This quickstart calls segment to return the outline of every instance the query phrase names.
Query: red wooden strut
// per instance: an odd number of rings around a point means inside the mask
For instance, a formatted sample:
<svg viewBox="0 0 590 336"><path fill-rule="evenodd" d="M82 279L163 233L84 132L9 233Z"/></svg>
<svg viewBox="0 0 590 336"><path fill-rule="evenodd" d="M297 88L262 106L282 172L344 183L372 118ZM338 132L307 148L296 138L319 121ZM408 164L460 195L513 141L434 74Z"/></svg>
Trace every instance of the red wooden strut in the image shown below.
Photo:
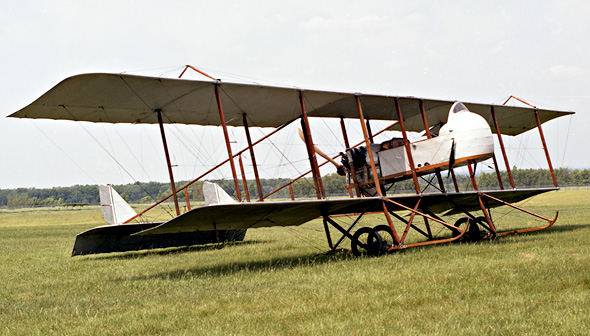
<svg viewBox="0 0 590 336"><path fill-rule="evenodd" d="M413 213L415 213L423 217L434 221L445 226L445 227L462 232L467 229L467 227L464 229L458 228L441 220L438 219L414 209L407 206L403 204L388 198L384 198L384 201L389 202L396 205L397 206L409 211Z"/></svg>
<svg viewBox="0 0 590 336"><path fill-rule="evenodd" d="M555 187L558 187L558 185L554 171L550 158L545 139L537 109L535 109L535 117L537 124L544 151L545 153L549 168L553 181Z"/></svg>
<svg viewBox="0 0 590 336"><path fill-rule="evenodd" d="M366 126L369 139L371 144L375 143L374 142L374 140L370 124L370 120L368 119L366 119Z"/></svg>
<svg viewBox="0 0 590 336"><path fill-rule="evenodd" d="M411 213L410 218L402 235L401 241L402 245L407 235L412 224L419 207L420 203L421 203L421 199L418 199L418 201L415 206L412 212Z"/></svg>
<svg viewBox="0 0 590 336"><path fill-rule="evenodd" d="M243 114L243 123L246 135L248 145L248 149L250 154L251 159L256 183L259 199L259 201L263 201L263 196L262 189L259 176L256 160L255 158L253 145L251 139L248 123L246 114Z"/></svg>
<svg viewBox="0 0 590 336"><path fill-rule="evenodd" d="M185 187L184 192L187 206L187 210L189 211L191 210L190 199L188 193L188 189L186 188Z"/></svg>
<svg viewBox="0 0 590 336"><path fill-rule="evenodd" d="M511 234L523 233L537 231L542 230L548 228L554 224L557 219L559 212L557 211L555 215L554 219L550 219L543 216L539 215L517 206L499 199L488 194L482 193L482 195L503 204L513 208L546 221L549 223L544 226L529 228L513 230L501 232L496 233L497 236L503 236Z"/></svg>
<svg viewBox="0 0 590 336"><path fill-rule="evenodd" d="M347 150L351 148L350 147L348 136L344 122L344 118L342 116L340 119L340 123L344 141L345 147ZM358 183L356 176L356 174L354 171L354 167L353 167L351 175L353 180L355 192L357 197L361 197L360 191ZM348 187L349 193L350 193L352 198L352 189Z"/></svg>
<svg viewBox="0 0 590 336"><path fill-rule="evenodd" d="M241 154L240 156L238 156L240 168L241 175L242 177L242 181L244 188L244 190L246 197L247 202L250 202L249 189L248 191L247 181L246 177L243 162Z"/></svg>
<svg viewBox="0 0 590 336"><path fill-rule="evenodd" d="M497 177L499 184L501 190L504 190L504 188L500 172L498 166L497 160L495 154L495 152L492 156L494 166Z"/></svg>
<svg viewBox="0 0 590 336"><path fill-rule="evenodd" d="M323 186L315 153L314 146L309 125L309 121L307 115L302 91L299 91L299 96L300 104L302 115L301 120L304 136L304 138L312 172L316 194L318 199L325 198L325 192Z"/></svg>
<svg viewBox="0 0 590 336"><path fill-rule="evenodd" d="M189 68L202 75L215 81L216 79L202 71L190 65L186 65L182 72L181 73L178 78L181 78L184 74Z"/></svg>
<svg viewBox="0 0 590 336"><path fill-rule="evenodd" d="M379 178L374 160L373 153L371 147L371 142L368 131L366 126L361 103L360 98L357 94L355 97L357 109L364 137L364 139L373 175L373 179L377 193L382 199L382 204L383 212L385 216L389 226L391 230L395 241L395 245L399 245L399 238L397 234L390 215L385 202L384 195L381 189Z"/></svg>
<svg viewBox="0 0 590 336"><path fill-rule="evenodd" d="M425 130L425 133L428 139L432 138L431 132L430 131L429 126L426 115L425 111L424 102L422 99L420 99L419 104L420 109L423 122Z"/></svg>
<svg viewBox="0 0 590 336"><path fill-rule="evenodd" d="M220 84L218 80L215 84L215 94L219 112L221 124L223 131L227 150L233 178L237 197L240 202L241 200L241 195L234 161L233 160L232 150L226 123L219 91L219 86Z"/></svg>
<svg viewBox="0 0 590 336"><path fill-rule="evenodd" d="M408 140L401 109L398 98L395 98L395 105L397 113L401 131L404 142L406 152L408 159L408 163L409 163L415 188L418 195L421 191L418 183L416 171L411 150L410 144Z"/></svg>
<svg viewBox="0 0 590 336"><path fill-rule="evenodd" d="M180 211L178 203L177 193L174 180L172 168L169 153L167 143L165 135L163 122L161 114L162 110L158 109L154 112L157 112L158 121L160 129L166 159L169 175L172 192L172 194L174 201L176 213L177 216L180 215Z"/></svg>
<svg viewBox="0 0 590 336"><path fill-rule="evenodd" d="M429 139L433 138L432 137L427 119L426 113L425 112L424 101L420 98L419 105L423 122L426 136ZM447 193L446 192L440 171L440 167L435 169L435 174L440 188L443 193ZM427 227L429 228L428 224Z"/></svg>
<svg viewBox="0 0 590 336"><path fill-rule="evenodd" d="M495 111L493 106L492 105L491 110L492 117L494 121L496 132L503 157L510 183L513 189L515 189L515 184L512 175L505 148L502 138L501 133L497 119Z"/></svg>
<svg viewBox="0 0 590 336"><path fill-rule="evenodd" d="M366 126L361 104L360 97L357 95L355 98L360 121L361 121L361 125L365 141L366 148L369 159L374 181L375 187L379 196L383 197L383 193L381 189L374 159L373 154L371 147L371 141L369 137L368 131Z"/></svg>
<svg viewBox="0 0 590 336"><path fill-rule="evenodd" d="M483 213L490 228L494 233L496 233L496 229L492 221L490 216L483 203L481 195L478 193L477 197L480 208ZM475 178L475 174L472 167L472 162L473 161L469 160L467 165L474 190L479 191L478 188Z"/></svg>

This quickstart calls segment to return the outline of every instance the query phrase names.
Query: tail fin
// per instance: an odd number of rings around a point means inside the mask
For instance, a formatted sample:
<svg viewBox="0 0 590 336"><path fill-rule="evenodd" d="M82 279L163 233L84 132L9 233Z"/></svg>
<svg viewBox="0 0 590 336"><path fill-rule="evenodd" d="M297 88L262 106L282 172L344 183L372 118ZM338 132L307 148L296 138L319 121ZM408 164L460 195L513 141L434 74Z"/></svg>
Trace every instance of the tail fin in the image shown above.
<svg viewBox="0 0 590 336"><path fill-rule="evenodd" d="M209 182L204 182L203 187L203 192L205 200L205 205L220 204L227 204L238 203L234 199L215 183Z"/></svg>
<svg viewBox="0 0 590 336"><path fill-rule="evenodd" d="M102 210L105 221L110 224L121 224L133 217L137 215L137 214L125 200L114 190L110 184L106 185L99 185L99 192Z"/></svg>

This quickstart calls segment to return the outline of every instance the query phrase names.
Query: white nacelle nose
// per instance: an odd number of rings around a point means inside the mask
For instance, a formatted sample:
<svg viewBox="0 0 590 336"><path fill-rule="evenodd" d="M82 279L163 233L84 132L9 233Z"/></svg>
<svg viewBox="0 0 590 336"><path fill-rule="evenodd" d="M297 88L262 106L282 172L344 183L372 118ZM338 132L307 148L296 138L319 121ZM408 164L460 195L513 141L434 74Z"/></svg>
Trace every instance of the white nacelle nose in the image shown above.
<svg viewBox="0 0 590 336"><path fill-rule="evenodd" d="M439 134L441 135L447 135L455 131L481 131L482 134L491 134L491 130L486 120L481 116L468 110L462 102L455 102L452 106L449 112L447 123L441 127Z"/></svg>

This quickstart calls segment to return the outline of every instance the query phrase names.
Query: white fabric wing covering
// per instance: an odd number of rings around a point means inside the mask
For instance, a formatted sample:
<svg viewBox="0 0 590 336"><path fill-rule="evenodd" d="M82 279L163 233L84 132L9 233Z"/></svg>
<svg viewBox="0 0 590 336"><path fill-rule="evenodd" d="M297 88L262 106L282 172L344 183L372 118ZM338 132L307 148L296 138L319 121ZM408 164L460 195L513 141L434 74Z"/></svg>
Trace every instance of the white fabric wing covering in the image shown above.
<svg viewBox="0 0 590 336"><path fill-rule="evenodd" d="M77 75L64 80L28 106L14 113L9 117L55 119L115 123L157 123L157 110L162 111L164 123L173 123L207 125L221 125L215 93L216 82L139 76L123 74L111 74L97 73ZM355 97L359 94L365 118L376 120L397 120L395 100L399 101L407 131L421 132L424 128L420 108L422 100L430 126L445 123L453 101L334 92L249 84L219 83L220 96L227 126L242 126L245 113L250 127L278 127L302 116L299 96L301 91L309 117L330 117L359 118ZM530 108L496 105L494 108L503 134L516 135L536 127L534 110ZM469 110L483 116L494 130L490 104L464 103ZM573 112L539 109L541 123Z"/></svg>

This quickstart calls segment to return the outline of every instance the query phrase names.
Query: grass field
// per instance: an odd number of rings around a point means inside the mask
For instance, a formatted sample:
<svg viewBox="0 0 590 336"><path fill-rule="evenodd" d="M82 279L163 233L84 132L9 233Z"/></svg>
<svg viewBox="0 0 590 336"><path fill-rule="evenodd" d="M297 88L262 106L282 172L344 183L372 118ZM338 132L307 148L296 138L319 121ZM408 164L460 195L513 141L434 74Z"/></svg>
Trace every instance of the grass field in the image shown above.
<svg viewBox="0 0 590 336"><path fill-rule="evenodd" d="M554 192L536 197L523 206L548 217L560 210L559 220L552 228L535 233L509 236L490 241L441 245L410 249L376 258L320 255L327 247L319 220L296 228L249 229L245 242L217 247L190 247L70 258L75 234L103 223L99 208L0 210L0 335L151 335L155 334L202 335L206 334L241 335L365 335L369 334L444 335L590 335L590 189ZM504 227L534 225L529 218L507 211L495 215Z"/></svg>

